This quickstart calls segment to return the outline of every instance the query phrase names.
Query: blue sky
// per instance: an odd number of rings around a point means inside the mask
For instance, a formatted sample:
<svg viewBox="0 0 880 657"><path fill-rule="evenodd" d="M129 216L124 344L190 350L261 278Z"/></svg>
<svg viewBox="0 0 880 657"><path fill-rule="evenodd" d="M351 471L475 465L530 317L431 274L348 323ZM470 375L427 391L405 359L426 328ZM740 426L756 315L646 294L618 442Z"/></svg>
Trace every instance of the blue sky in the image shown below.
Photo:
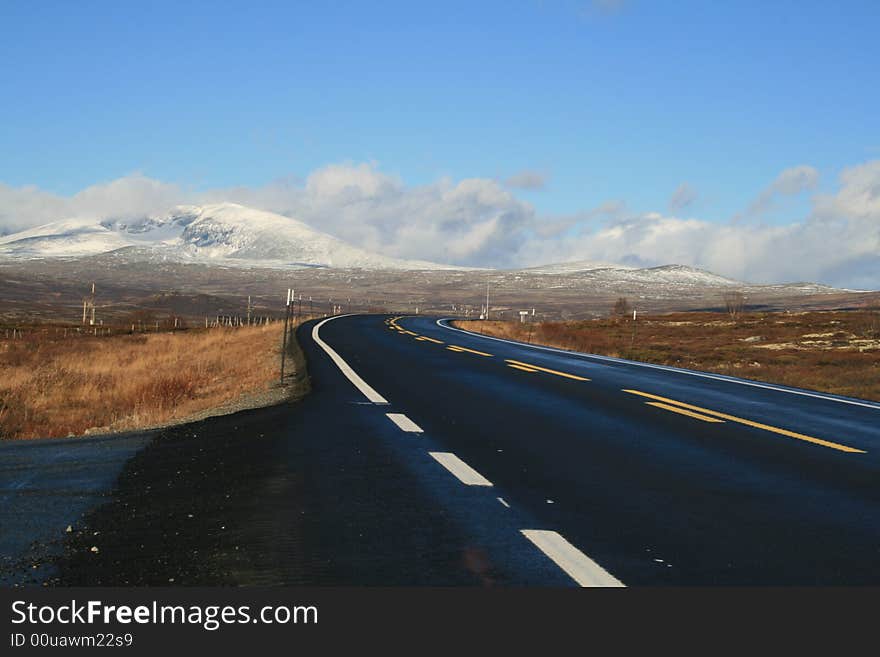
<svg viewBox="0 0 880 657"><path fill-rule="evenodd" d="M842 171L880 158L880 48L877 37L880 2L750 2L509 0L505 2L164 3L72 2L3 3L0 7L0 59L4 76L0 109L0 182L15 188L32 185L51 193L69 196L89 186L136 173L192 190L265 185L273 180L306 178L311 172L335 163L368 163L412 186L472 178L504 179L529 171L545 181L538 189L516 189L515 194L541 217L571 216L616 199L634 213L668 212L670 196L685 182L694 197L677 214L723 223L742 213L785 169L806 164L819 173L810 192L834 194ZM782 225L803 219L812 210L808 192L780 196L760 221Z"/></svg>

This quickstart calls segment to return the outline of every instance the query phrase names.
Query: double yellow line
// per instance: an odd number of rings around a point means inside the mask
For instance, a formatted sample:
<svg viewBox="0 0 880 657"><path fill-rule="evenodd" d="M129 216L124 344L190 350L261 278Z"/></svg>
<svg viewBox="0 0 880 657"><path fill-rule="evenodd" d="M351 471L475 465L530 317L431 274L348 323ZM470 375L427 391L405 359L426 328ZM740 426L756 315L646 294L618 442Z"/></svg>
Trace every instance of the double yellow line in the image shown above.
<svg viewBox="0 0 880 657"><path fill-rule="evenodd" d="M580 381L590 381L590 379L576 375L547 368L519 361L515 360L507 359L505 361L509 367L522 371L535 373L538 372L543 372L570 379Z"/></svg>
<svg viewBox="0 0 880 657"><path fill-rule="evenodd" d="M846 453L867 453L861 449L791 431L739 417L652 394L632 389L624 389L624 392L654 400L645 404L708 422L717 423L729 421L760 429L780 435L819 445Z"/></svg>
<svg viewBox="0 0 880 657"><path fill-rule="evenodd" d="M713 410L657 395L632 389L623 389L624 392L652 400L644 402L649 406L695 419L708 423L717 424L728 422L736 423L843 452L864 454L865 450L822 439ZM505 359L506 364L513 369L528 373L545 373L577 381L587 382L592 379L512 359ZM400 327L396 322L402 317L395 317L387 322L390 328L415 337L419 341L427 341L438 344L446 344L439 340L418 334ZM494 357L492 354L455 345L448 345L445 349L458 353L468 353L485 357Z"/></svg>
<svg viewBox="0 0 880 657"><path fill-rule="evenodd" d="M469 353L485 357L493 357L493 355L488 353L475 350L455 345L450 345L445 348L448 350L460 353Z"/></svg>

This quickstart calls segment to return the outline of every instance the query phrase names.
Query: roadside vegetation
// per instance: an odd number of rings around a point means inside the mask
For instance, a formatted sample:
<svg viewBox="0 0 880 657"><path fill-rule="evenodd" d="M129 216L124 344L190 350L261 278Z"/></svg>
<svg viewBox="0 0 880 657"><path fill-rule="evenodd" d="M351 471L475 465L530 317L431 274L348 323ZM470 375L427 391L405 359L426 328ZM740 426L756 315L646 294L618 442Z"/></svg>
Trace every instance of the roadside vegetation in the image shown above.
<svg viewBox="0 0 880 657"><path fill-rule="evenodd" d="M880 308L835 312L753 313L736 308L726 313L682 313L632 318L630 307L619 300L610 317L600 320L552 322L457 321L459 327L500 337L578 351L723 374L871 400L880 400Z"/></svg>
<svg viewBox="0 0 880 657"><path fill-rule="evenodd" d="M13 332L0 330L0 438L59 437L155 426L229 403L242 396L263 392L278 384L282 323L264 325L109 335L80 334L73 328L42 326ZM302 364L300 359L288 359L289 371Z"/></svg>

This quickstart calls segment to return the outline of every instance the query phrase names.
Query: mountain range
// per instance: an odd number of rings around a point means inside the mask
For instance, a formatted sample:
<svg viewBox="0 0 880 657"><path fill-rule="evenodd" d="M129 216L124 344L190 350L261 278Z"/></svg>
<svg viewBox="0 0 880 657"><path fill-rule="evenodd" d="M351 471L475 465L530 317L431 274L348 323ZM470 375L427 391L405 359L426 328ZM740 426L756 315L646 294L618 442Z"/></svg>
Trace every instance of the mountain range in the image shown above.
<svg viewBox="0 0 880 657"><path fill-rule="evenodd" d="M50 223L20 232L0 237L0 256L27 258L47 258L91 256L111 252L137 260L159 258L172 261L213 263L244 266L310 267L423 270L461 269L423 261L396 259L360 249L293 218L231 203L200 206L180 206L164 215L127 220L76 218Z"/></svg>
<svg viewBox="0 0 880 657"><path fill-rule="evenodd" d="M132 219L114 219L70 218L0 237L0 258L37 260L111 255L116 263L152 261L211 264L242 267L363 269L368 270L469 270L467 268L416 260L402 260L364 250L318 230L297 219L232 203L221 203L201 206L179 206L166 214ZM745 283L696 268L680 265L638 268L603 262L581 261L547 265L508 272L541 277L562 277L596 282L611 281L636 285L661 285L718 288L741 286Z"/></svg>

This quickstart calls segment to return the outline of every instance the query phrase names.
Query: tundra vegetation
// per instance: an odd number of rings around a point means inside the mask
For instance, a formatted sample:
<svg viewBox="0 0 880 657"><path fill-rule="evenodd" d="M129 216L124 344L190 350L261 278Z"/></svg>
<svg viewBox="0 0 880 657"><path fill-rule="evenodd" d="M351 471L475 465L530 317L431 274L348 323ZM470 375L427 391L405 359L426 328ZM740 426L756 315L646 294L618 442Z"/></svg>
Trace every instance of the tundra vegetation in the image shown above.
<svg viewBox="0 0 880 657"><path fill-rule="evenodd" d="M860 310L825 312L746 312L738 308L734 316L729 312L701 312L643 316L639 314L634 328L631 313L627 318L616 313L616 303L609 317L601 320L536 322L488 321L457 321L459 327L505 338L565 349L718 373L865 399L880 400L880 306L871 306Z"/></svg>
<svg viewBox="0 0 880 657"><path fill-rule="evenodd" d="M161 322L156 332L133 333L86 329L56 325L41 325L0 331L0 438L59 437L155 426L220 406L246 395L264 392L277 383L282 322L258 326L224 327L173 331L173 323Z"/></svg>

